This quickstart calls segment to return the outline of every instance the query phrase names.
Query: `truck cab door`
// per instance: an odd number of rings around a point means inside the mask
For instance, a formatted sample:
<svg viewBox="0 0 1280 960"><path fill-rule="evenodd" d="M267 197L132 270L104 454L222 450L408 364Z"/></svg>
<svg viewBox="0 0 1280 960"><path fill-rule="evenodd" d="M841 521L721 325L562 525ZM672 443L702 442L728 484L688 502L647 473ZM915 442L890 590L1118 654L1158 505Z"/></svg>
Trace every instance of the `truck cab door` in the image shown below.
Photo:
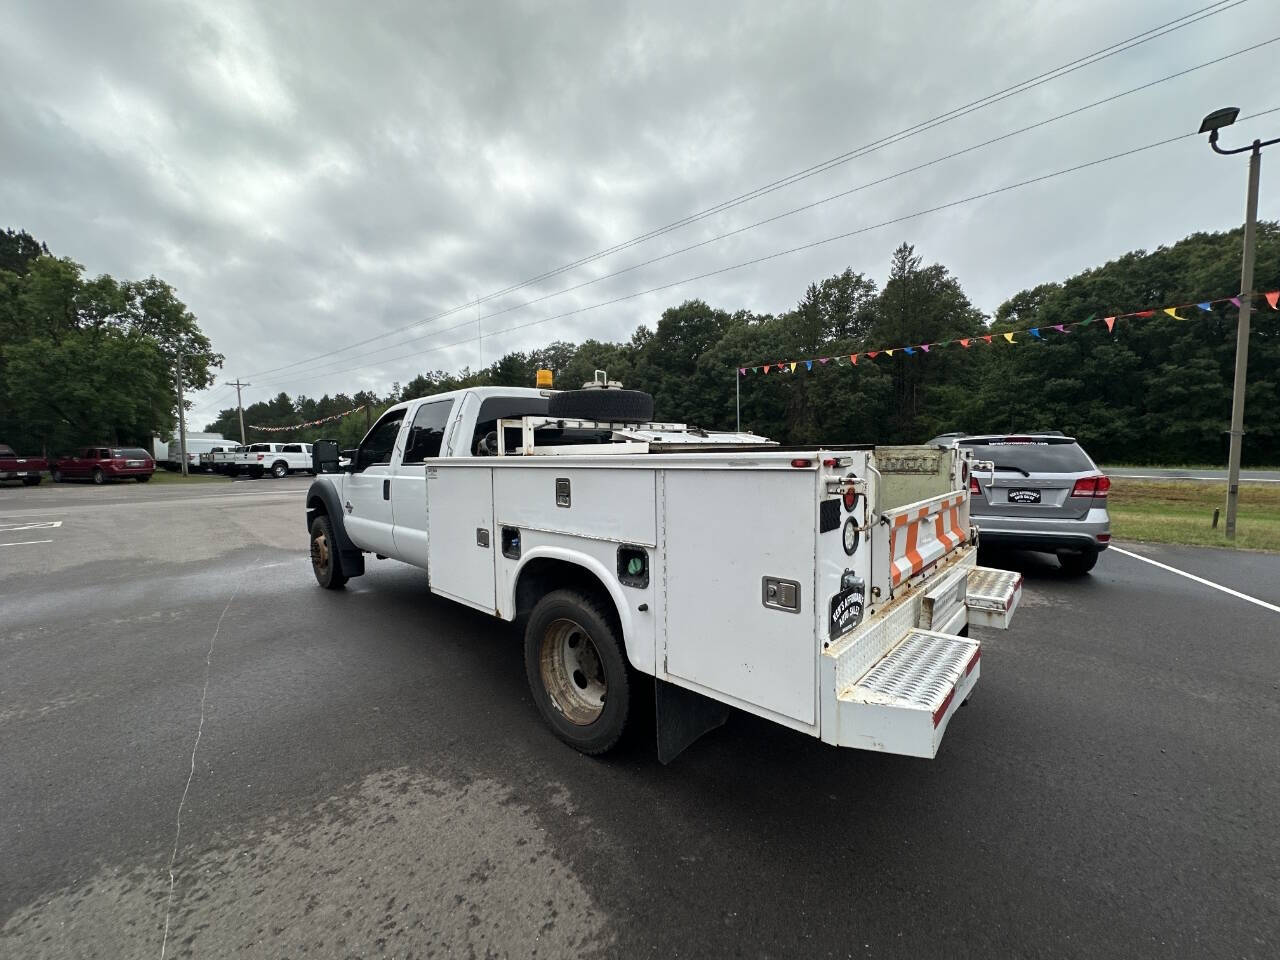
<svg viewBox="0 0 1280 960"><path fill-rule="evenodd" d="M343 498L344 520L346 531L356 545L365 550L386 555L394 555L392 496L391 486L395 463L399 462L398 442L406 411L404 407L388 411L371 429L359 447L349 475L343 479Z"/></svg>
<svg viewBox="0 0 1280 960"><path fill-rule="evenodd" d="M423 401L414 411L404 443L404 452L392 482L392 508L396 557L404 561L428 570L429 540L428 503L426 483L426 461L441 456L443 438L455 404L453 399Z"/></svg>

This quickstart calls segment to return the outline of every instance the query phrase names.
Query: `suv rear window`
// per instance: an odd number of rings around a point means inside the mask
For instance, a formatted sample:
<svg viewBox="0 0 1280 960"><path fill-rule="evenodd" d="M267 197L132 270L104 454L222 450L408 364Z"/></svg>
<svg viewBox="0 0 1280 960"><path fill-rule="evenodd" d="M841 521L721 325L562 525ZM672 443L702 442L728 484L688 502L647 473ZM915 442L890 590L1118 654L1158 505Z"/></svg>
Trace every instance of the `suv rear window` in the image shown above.
<svg viewBox="0 0 1280 960"><path fill-rule="evenodd" d="M976 459L993 461L997 467L1015 468L1030 473L1071 473L1089 471L1096 469L1082 448L1072 440L1067 441L1030 438L1026 439L960 441L959 446L972 450Z"/></svg>
<svg viewBox="0 0 1280 960"><path fill-rule="evenodd" d="M149 459L150 455L146 450L139 448L114 448L109 451L112 458L143 459Z"/></svg>

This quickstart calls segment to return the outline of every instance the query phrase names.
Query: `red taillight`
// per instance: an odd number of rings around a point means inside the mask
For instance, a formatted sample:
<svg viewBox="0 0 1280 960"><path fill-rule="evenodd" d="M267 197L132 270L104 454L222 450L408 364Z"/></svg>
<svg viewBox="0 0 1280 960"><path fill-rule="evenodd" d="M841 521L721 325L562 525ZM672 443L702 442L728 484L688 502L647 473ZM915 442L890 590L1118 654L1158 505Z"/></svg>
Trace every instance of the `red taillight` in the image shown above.
<svg viewBox="0 0 1280 960"><path fill-rule="evenodd" d="M845 510L851 512L856 504L857 500L857 491L851 486L845 489L843 493L843 501Z"/></svg>
<svg viewBox="0 0 1280 960"><path fill-rule="evenodd" d="M1108 543L1111 538L1111 534L1098 534L1096 537L1097 542L1102 543Z"/></svg>
<svg viewBox="0 0 1280 960"><path fill-rule="evenodd" d="M813 466L813 460L801 458L791 459L791 466L798 468L807 468Z"/></svg>
<svg viewBox="0 0 1280 960"><path fill-rule="evenodd" d="M976 476L971 475L969 479L969 490L971 495L981 495L982 492Z"/></svg>
<svg viewBox="0 0 1280 960"><path fill-rule="evenodd" d="M262 461L264 459L264 455L262 454L258 454L256 458L258 461Z"/></svg>
<svg viewBox="0 0 1280 960"><path fill-rule="evenodd" d="M1104 475L1084 477L1076 481L1071 493L1071 497L1100 498L1106 498L1111 484L1110 479Z"/></svg>

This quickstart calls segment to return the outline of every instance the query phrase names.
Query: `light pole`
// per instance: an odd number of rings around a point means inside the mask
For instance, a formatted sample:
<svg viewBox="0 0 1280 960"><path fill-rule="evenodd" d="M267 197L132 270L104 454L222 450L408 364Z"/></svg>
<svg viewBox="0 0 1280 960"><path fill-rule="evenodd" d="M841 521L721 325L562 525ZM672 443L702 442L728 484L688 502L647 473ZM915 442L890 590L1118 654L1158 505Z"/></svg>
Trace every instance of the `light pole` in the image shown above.
<svg viewBox="0 0 1280 960"><path fill-rule="evenodd" d="M1251 145L1228 150L1218 146L1219 130L1235 122L1240 108L1221 108L1206 116L1202 122L1199 133L1209 133L1209 144L1216 153L1228 155L1250 151L1246 212L1244 228L1240 304L1238 324L1229 448L1228 481L1226 509L1226 538L1235 539L1242 443L1250 323L1252 303L1258 193L1261 153L1262 148L1280 142L1280 137L1264 142L1256 138Z"/></svg>

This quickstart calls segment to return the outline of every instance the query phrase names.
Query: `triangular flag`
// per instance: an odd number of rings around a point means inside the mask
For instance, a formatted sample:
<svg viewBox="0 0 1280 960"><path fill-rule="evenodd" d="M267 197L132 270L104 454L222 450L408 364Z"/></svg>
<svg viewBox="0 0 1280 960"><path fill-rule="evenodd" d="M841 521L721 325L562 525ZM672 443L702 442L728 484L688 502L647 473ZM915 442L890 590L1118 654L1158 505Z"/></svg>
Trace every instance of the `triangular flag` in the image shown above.
<svg viewBox="0 0 1280 960"><path fill-rule="evenodd" d="M1053 324L1053 329L1061 333L1066 333L1068 332L1063 324Z"/></svg>
<svg viewBox="0 0 1280 960"><path fill-rule="evenodd" d="M962 338L958 341L962 346L964 348L969 348L970 342L969 338Z"/></svg>
<svg viewBox="0 0 1280 960"><path fill-rule="evenodd" d="M895 350L895 349L899 349L901 348L894 348L892 349L888 349L884 351L888 356L892 356Z"/></svg>
<svg viewBox="0 0 1280 960"><path fill-rule="evenodd" d="M810 371L812 370L813 360L805 360L805 365L807 370Z"/></svg>
<svg viewBox="0 0 1280 960"><path fill-rule="evenodd" d="M865 354L870 358L873 359L877 356L880 351L869 351Z"/></svg>
<svg viewBox="0 0 1280 960"><path fill-rule="evenodd" d="M915 349L909 346L903 348L904 352L909 355L914 355Z"/></svg>
<svg viewBox="0 0 1280 960"><path fill-rule="evenodd" d="M739 375L741 376L745 376L747 372L745 368L739 368Z"/></svg>
<svg viewBox="0 0 1280 960"><path fill-rule="evenodd" d="M851 365L857 365L857 360L858 354L857 353L849 355Z"/></svg>
<svg viewBox="0 0 1280 960"><path fill-rule="evenodd" d="M1105 317L1104 320L1109 332L1113 331L1114 324L1117 317L1112 316L1110 317Z"/></svg>
<svg viewBox="0 0 1280 960"><path fill-rule="evenodd" d="M1164 308L1163 312L1167 314L1176 319L1183 319L1176 314L1176 308L1171 307L1169 308Z"/></svg>
<svg viewBox="0 0 1280 960"><path fill-rule="evenodd" d="M1197 305L1202 311L1209 312L1211 311L1211 301L1208 301L1197 304Z"/></svg>
<svg viewBox="0 0 1280 960"><path fill-rule="evenodd" d="M930 344L921 344L920 347L924 352L928 353L930 349Z"/></svg>
<svg viewBox="0 0 1280 960"><path fill-rule="evenodd" d="M752 373L754 373L758 372L760 368L758 366L756 367L752 367L751 369Z"/></svg>
<svg viewBox="0 0 1280 960"><path fill-rule="evenodd" d="M1242 307L1241 306L1241 302L1239 297L1231 297L1229 299L1232 304L1238 308Z"/></svg>
<svg viewBox="0 0 1280 960"><path fill-rule="evenodd" d="M1280 310L1280 291L1272 291L1264 293L1265 298L1274 310Z"/></svg>
<svg viewBox="0 0 1280 960"><path fill-rule="evenodd" d="M1154 310L1147 310L1143 311L1139 311L1132 315L1142 318L1149 318L1153 316L1155 312Z"/></svg>
<svg viewBox="0 0 1280 960"><path fill-rule="evenodd" d="M1037 328L1030 328L1029 332L1030 332L1033 337L1037 338L1041 338L1038 326Z"/></svg>
<svg viewBox="0 0 1280 960"><path fill-rule="evenodd" d="M825 357L819 359L820 364L825 365L833 358Z"/></svg>
<svg viewBox="0 0 1280 960"><path fill-rule="evenodd" d="M936 345L938 345L945 348L955 341L951 340L945 340Z"/></svg>
<svg viewBox="0 0 1280 960"><path fill-rule="evenodd" d="M790 370L793 374L794 373L797 365L797 362L791 362L790 365Z"/></svg>
<svg viewBox="0 0 1280 960"><path fill-rule="evenodd" d="M1008 332L1003 334L1004 339L1011 344L1015 342L1013 332Z"/></svg>
<svg viewBox="0 0 1280 960"><path fill-rule="evenodd" d="M991 344L993 339L992 335L984 335L981 337L987 344Z"/></svg>
<svg viewBox="0 0 1280 960"><path fill-rule="evenodd" d="M1077 323L1081 326L1087 325L1093 322L1096 318L1096 314L1091 314L1084 320Z"/></svg>
<svg viewBox="0 0 1280 960"><path fill-rule="evenodd" d="M762 368L764 373L767 374L772 366L771 364L765 364Z"/></svg>

